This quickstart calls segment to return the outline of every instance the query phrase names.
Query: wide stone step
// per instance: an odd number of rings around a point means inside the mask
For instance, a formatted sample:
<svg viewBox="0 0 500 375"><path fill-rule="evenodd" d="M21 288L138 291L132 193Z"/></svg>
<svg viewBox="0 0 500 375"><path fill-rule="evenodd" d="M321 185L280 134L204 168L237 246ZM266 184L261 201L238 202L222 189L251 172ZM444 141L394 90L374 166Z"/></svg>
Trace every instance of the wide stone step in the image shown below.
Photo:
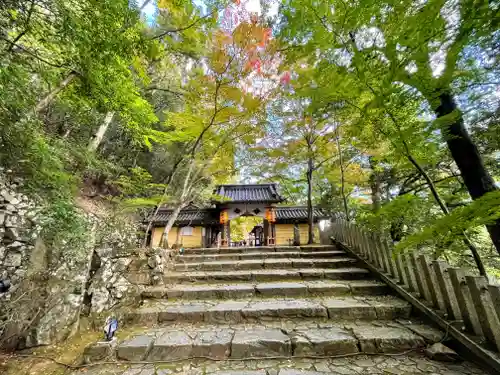
<svg viewBox="0 0 500 375"><path fill-rule="evenodd" d="M178 284L182 282L217 281L272 281L295 280L332 279L333 280L357 280L371 277L370 272L365 268L340 268L336 269L324 268L310 268L286 270L278 269L244 270L215 271L169 272L163 276L163 281L167 284Z"/></svg>
<svg viewBox="0 0 500 375"><path fill-rule="evenodd" d="M148 288L141 293L144 298L167 299L231 299L261 297L284 297L299 296L304 297L334 295L379 295L390 294L390 289L386 284L369 280L364 280L348 282L338 282L327 280L322 281L281 282L267 283L249 283L215 284L183 285L174 286L170 288L162 287L152 287Z"/></svg>
<svg viewBox="0 0 500 375"><path fill-rule="evenodd" d="M230 358L239 359L257 357L330 356L355 354L361 352L369 354L380 353L399 353L426 346L426 339L403 325L395 322L381 321L376 325L365 323L343 323L311 325L301 325L286 327L277 327L262 325L235 325L231 327L207 326L196 327L182 326L151 330L139 335L130 337L119 343L114 350L117 359L132 361L160 361L190 359L205 357L218 360ZM87 363L101 360L109 351L107 344L99 343L86 348L84 357ZM428 326L422 326L421 330L428 330ZM436 334L434 341L443 335Z"/></svg>
<svg viewBox="0 0 500 375"><path fill-rule="evenodd" d="M292 251L266 252L268 251L260 252L243 252L223 254L207 254L185 255L177 255L175 258L176 261L192 262L215 261L241 260L254 259L285 258L326 258L347 256L345 252L340 250L333 250L329 251L317 251L313 252L299 251Z"/></svg>
<svg viewBox="0 0 500 375"><path fill-rule="evenodd" d="M330 245L313 245L309 246L270 246L248 247L232 247L210 248L188 248L184 249L184 255L203 254L209 255L218 254L250 253L252 252L256 253L263 252L296 252L298 251L305 252L328 251L337 250L336 246Z"/></svg>
<svg viewBox="0 0 500 375"><path fill-rule="evenodd" d="M215 300L180 302L172 302L154 301L134 310L122 312L122 319L128 324L153 324L173 322L230 322L257 321L274 318L311 318L361 320L408 318L411 312L411 305L404 301L393 297L374 297L368 298L336 297L326 298L278 299L259 299L247 301L235 300L219 301Z"/></svg>
<svg viewBox="0 0 500 375"><path fill-rule="evenodd" d="M297 259L284 258L262 259L254 259L234 261L218 261L187 263L177 263L174 267L175 271L193 271L197 270L206 271L252 270L269 269L281 269L304 268L310 267L313 268L332 268L351 267L357 265L357 260L352 258L342 257L343 258Z"/></svg>

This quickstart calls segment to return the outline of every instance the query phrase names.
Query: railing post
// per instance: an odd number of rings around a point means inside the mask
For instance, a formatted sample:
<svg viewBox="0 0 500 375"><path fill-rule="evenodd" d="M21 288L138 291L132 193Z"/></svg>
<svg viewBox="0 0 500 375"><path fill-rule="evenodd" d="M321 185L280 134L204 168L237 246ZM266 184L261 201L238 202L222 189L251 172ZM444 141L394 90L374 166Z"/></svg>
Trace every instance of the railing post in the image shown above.
<svg viewBox="0 0 500 375"><path fill-rule="evenodd" d="M362 237L360 229L358 228L353 224L351 224L353 232L353 247L357 248L358 253L364 254L364 257L367 258L368 254L366 250L363 245Z"/></svg>
<svg viewBox="0 0 500 375"><path fill-rule="evenodd" d="M490 293L492 301L496 311L498 317L500 320L500 286L498 285L490 285L489 284L488 289Z"/></svg>
<svg viewBox="0 0 500 375"><path fill-rule="evenodd" d="M402 286L407 286L408 284L405 273L403 267L403 263L401 257L401 255L396 255L395 259L396 265L396 266L398 272L400 284L404 285Z"/></svg>
<svg viewBox="0 0 500 375"><path fill-rule="evenodd" d="M363 239L362 232L360 229L353 225L353 228L355 236L355 245L358 249L359 252L364 255L365 258L368 258L369 253L365 246Z"/></svg>
<svg viewBox="0 0 500 375"><path fill-rule="evenodd" d="M387 257L387 254L384 249L382 245L381 240L378 234L373 234L373 240L375 245L378 249L379 255L380 253L382 263L382 267L385 273L390 274L390 268Z"/></svg>
<svg viewBox="0 0 500 375"><path fill-rule="evenodd" d="M346 234L345 231L345 224L343 220L339 219L338 222L337 227L337 231L339 235L339 240L344 243L345 243Z"/></svg>
<svg viewBox="0 0 500 375"><path fill-rule="evenodd" d="M384 254L377 241L376 235L372 233L371 232L370 240L371 242L378 259L379 265L380 270L383 272L387 272L387 265L386 263Z"/></svg>
<svg viewBox="0 0 500 375"><path fill-rule="evenodd" d="M359 228L357 228L358 238L358 240L362 249L369 261L373 262L372 256L368 242L366 240L365 232Z"/></svg>
<svg viewBox="0 0 500 375"><path fill-rule="evenodd" d="M438 285L436 277L430 265L431 264L429 258L425 255L421 255L419 258L422 269L424 273L428 288L431 299L430 301L434 307L440 310L446 311L446 306L445 308L444 302L438 288Z"/></svg>
<svg viewBox="0 0 500 375"><path fill-rule="evenodd" d="M342 220L340 221L339 219L339 227L341 231L341 241L345 243L346 241L346 226L344 221Z"/></svg>
<svg viewBox="0 0 500 375"><path fill-rule="evenodd" d="M484 334L487 340L491 343L500 351L500 322L493 304L488 288L486 279L481 276L466 276L466 280L470 290L472 299Z"/></svg>
<svg viewBox="0 0 500 375"><path fill-rule="evenodd" d="M339 228L339 221L338 219L334 217L331 221L332 235L334 237L336 241L342 242L341 233L339 232L341 232Z"/></svg>
<svg viewBox="0 0 500 375"><path fill-rule="evenodd" d="M412 292L418 292L418 289L415 280L415 276L413 268L408 254L404 254L403 256L402 254L402 260L406 277L408 283L409 291Z"/></svg>
<svg viewBox="0 0 500 375"><path fill-rule="evenodd" d="M448 265L446 262L437 260L433 262L433 267L436 274L437 279L439 286L449 317L454 320L458 320L462 319L459 306L448 274Z"/></svg>
<svg viewBox="0 0 500 375"><path fill-rule="evenodd" d="M349 233L352 234L348 237L350 237L351 245L350 243L351 249L352 249L359 254L363 254L360 247L359 248L358 243L356 233L354 226L350 222L349 225Z"/></svg>
<svg viewBox="0 0 500 375"><path fill-rule="evenodd" d="M382 238L381 241L384 250L387 255L389 263L390 271L391 276L396 279L398 279L397 269L395 265L395 261L391 250L389 246L389 242L384 238Z"/></svg>
<svg viewBox="0 0 500 375"><path fill-rule="evenodd" d="M369 240L372 246L373 250L376 255L379 266L379 269L383 272L387 272L386 270L386 266L384 257L383 253L378 245L377 240L375 234L371 233L369 233Z"/></svg>
<svg viewBox="0 0 500 375"><path fill-rule="evenodd" d="M371 247L370 241L366 232L362 230L361 234L363 241L365 245L366 252L368 253L368 258L373 265L377 268L379 268L379 267L375 251L374 251L372 245Z"/></svg>
<svg viewBox="0 0 500 375"><path fill-rule="evenodd" d="M356 251L355 247L353 246L352 235L352 230L350 222L346 222L346 227L347 239L346 243L352 250Z"/></svg>
<svg viewBox="0 0 500 375"><path fill-rule="evenodd" d="M349 242L350 240L349 238L350 234L350 230L348 224L348 222L344 221L343 224L345 236L344 235L344 240L345 244L349 246Z"/></svg>
<svg viewBox="0 0 500 375"><path fill-rule="evenodd" d="M420 297L427 301L431 302L432 301L430 297L429 291L427 285L427 281L423 272L421 265L418 261L417 257L415 253L410 253L409 255L411 263L415 271L415 277Z"/></svg>
<svg viewBox="0 0 500 375"><path fill-rule="evenodd" d="M477 313L472 300L470 292L465 279L465 274L463 270L459 268L449 268L448 272L457 300L466 330L475 334L475 335L482 336L483 334Z"/></svg>

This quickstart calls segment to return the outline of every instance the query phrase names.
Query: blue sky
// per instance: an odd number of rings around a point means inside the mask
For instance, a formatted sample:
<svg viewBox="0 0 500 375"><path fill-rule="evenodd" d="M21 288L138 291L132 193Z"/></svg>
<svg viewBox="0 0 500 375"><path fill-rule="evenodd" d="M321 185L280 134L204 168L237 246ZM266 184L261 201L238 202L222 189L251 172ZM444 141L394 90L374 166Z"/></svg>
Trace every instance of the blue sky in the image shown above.
<svg viewBox="0 0 500 375"><path fill-rule="evenodd" d="M154 21L156 10L156 0L152 0L143 8L142 12L149 23L153 23ZM140 8L147 0L140 0L138 2Z"/></svg>
<svg viewBox="0 0 500 375"><path fill-rule="evenodd" d="M142 12L148 21L149 23L154 22L154 18L156 11L156 0L150 0L144 8ZM255 12L259 14L261 13L261 8L259 0L242 0L241 2L245 7L248 12ZM275 0L270 1L271 5L269 15L273 16L277 13L278 9L279 1ZM194 3L202 8L204 5L203 0L194 0ZM138 0L139 8L148 0Z"/></svg>

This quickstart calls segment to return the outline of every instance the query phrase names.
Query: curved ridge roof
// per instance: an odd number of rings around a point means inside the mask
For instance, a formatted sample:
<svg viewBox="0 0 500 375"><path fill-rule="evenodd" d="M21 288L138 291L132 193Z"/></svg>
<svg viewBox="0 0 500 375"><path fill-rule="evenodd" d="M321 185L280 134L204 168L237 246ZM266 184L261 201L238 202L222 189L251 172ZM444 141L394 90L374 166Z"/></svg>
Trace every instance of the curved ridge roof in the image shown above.
<svg viewBox="0 0 500 375"><path fill-rule="evenodd" d="M184 225L215 224L219 224L219 216L220 210L211 208L207 208L203 209L182 209L174 224L177 225ZM307 206L275 206L276 218L278 222L293 222L297 220L303 221L307 220ZM159 210L159 211L155 218L154 223L158 225L166 223L172 214L173 210L164 208ZM315 221L329 217L328 213L324 209L313 207L313 219ZM152 218L151 214L148 219L149 220Z"/></svg>
<svg viewBox="0 0 500 375"><path fill-rule="evenodd" d="M216 197L212 202L219 203L258 203L256 202L265 203L265 202L272 203L278 203L284 201L284 199L278 192L277 184L273 183L266 184L245 184L240 185L236 184L226 185L218 185L215 189L213 193Z"/></svg>

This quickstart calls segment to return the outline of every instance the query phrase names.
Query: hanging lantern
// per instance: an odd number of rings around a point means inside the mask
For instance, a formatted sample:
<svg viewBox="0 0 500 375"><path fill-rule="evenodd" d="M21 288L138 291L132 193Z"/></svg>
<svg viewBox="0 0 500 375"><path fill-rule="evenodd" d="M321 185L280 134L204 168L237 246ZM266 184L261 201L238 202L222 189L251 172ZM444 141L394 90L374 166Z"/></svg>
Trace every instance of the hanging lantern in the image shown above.
<svg viewBox="0 0 500 375"><path fill-rule="evenodd" d="M229 221L228 216L228 212L224 210L220 212L220 224L225 224Z"/></svg>
<svg viewBox="0 0 500 375"><path fill-rule="evenodd" d="M266 220L270 222L270 223L274 223L276 221L276 217L274 208L270 207L272 208L267 208L266 211L265 216Z"/></svg>

